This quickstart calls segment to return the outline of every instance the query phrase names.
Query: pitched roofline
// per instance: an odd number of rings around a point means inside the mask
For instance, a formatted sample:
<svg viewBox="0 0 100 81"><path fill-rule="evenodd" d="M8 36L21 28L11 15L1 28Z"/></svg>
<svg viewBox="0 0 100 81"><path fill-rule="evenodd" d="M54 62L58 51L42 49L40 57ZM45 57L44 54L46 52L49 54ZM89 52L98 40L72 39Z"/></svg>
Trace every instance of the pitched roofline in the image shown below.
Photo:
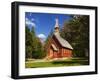
<svg viewBox="0 0 100 81"><path fill-rule="evenodd" d="M69 42L62 38L58 32L59 36L58 34L59 38L58 39L57 34L53 33L55 34L53 34L61 46L65 48L73 50L72 46L69 44ZM62 40L66 43L67 46L65 46L65 44L60 41ZM61 40L60 40L60 39L61 39Z"/></svg>

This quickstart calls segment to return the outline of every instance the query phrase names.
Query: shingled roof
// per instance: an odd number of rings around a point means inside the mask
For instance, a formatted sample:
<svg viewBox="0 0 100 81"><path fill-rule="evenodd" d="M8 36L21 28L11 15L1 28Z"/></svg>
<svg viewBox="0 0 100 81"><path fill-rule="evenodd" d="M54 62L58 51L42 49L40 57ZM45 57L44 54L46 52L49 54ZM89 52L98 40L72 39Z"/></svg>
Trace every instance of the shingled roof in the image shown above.
<svg viewBox="0 0 100 81"><path fill-rule="evenodd" d="M62 38L58 32L57 32L53 34L61 45L61 46L66 48L73 49L71 45L70 46L69 42Z"/></svg>

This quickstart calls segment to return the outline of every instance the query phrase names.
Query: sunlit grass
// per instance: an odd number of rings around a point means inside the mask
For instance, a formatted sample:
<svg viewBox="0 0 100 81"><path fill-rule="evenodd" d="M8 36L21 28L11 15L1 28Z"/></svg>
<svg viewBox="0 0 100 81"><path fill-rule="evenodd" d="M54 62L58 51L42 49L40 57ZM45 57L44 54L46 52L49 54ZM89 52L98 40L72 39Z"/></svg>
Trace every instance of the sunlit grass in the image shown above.
<svg viewBox="0 0 100 81"><path fill-rule="evenodd" d="M82 59L78 58L80 59L76 58L72 58L70 59L56 60L50 61L46 60L48 61L42 60L44 61L37 61L39 60L36 61L32 60L34 61L30 60L32 61L28 61L25 63L25 67L28 68L33 68L46 67L55 67L68 66L78 66L85 65L89 65L88 60L86 59Z"/></svg>

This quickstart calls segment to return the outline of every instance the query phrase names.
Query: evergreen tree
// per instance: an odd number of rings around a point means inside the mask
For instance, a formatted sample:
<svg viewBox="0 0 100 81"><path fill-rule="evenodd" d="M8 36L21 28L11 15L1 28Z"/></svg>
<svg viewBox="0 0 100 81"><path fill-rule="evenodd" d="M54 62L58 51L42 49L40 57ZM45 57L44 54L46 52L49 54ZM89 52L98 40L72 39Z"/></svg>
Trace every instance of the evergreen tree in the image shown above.
<svg viewBox="0 0 100 81"><path fill-rule="evenodd" d="M33 26L31 30L27 25L26 27L26 34L25 35L26 39L25 43L26 47L26 60L28 58L32 58L37 59L44 58L46 54L43 48L44 48L39 38L37 37L36 37L34 29L34 28Z"/></svg>
<svg viewBox="0 0 100 81"><path fill-rule="evenodd" d="M89 50L89 16L73 16L73 17L69 22L65 22L64 25L63 30L62 28L61 34L63 38L70 42L74 49L74 52L72 52L76 55L74 56L78 56L82 57L85 56L83 57L88 56Z"/></svg>
<svg viewBox="0 0 100 81"><path fill-rule="evenodd" d="M25 37L26 41L25 42L26 48L25 46L26 54L26 58L32 58L32 41L33 43L32 35L29 28L27 27L29 26L26 26L26 30L25 33L26 31Z"/></svg>

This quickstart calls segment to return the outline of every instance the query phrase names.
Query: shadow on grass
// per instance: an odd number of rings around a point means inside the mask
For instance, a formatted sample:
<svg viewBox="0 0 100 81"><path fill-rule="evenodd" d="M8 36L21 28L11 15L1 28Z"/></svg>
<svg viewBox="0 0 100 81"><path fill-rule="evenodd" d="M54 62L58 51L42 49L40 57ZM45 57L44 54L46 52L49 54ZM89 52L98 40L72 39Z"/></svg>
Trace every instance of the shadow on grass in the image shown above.
<svg viewBox="0 0 100 81"><path fill-rule="evenodd" d="M80 59L76 58L71 58L73 59L65 60L57 60L50 62L52 61L48 62L40 62L26 63L25 67L26 65L26 68L35 68L42 67L40 68L45 67L54 67L67 66L76 66L89 65L89 63L88 59L84 59L83 57L83 59L79 58Z"/></svg>
<svg viewBox="0 0 100 81"><path fill-rule="evenodd" d="M89 65L89 64L88 60L72 60L70 61L55 61L51 63L56 64L69 65Z"/></svg>

